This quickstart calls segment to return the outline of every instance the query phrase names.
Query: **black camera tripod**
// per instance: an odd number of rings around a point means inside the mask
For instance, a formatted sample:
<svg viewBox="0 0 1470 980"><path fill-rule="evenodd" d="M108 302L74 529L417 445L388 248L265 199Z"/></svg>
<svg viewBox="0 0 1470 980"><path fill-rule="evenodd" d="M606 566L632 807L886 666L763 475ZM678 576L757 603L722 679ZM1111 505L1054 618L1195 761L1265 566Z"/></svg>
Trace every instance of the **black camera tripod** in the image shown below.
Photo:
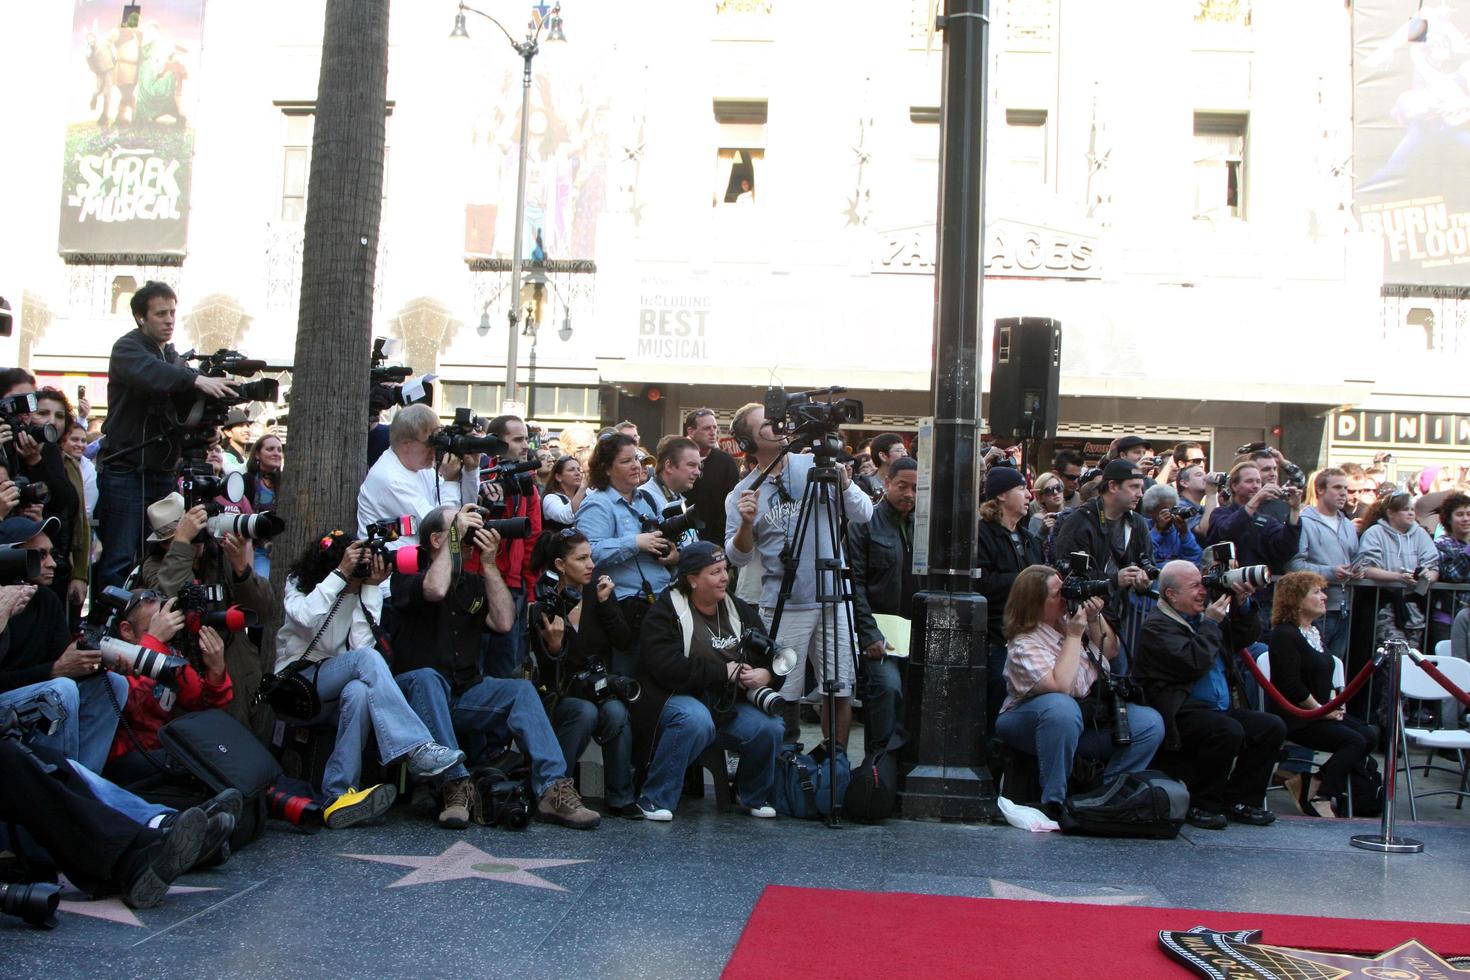
<svg viewBox="0 0 1470 980"><path fill-rule="evenodd" d="M848 524L842 502L842 472L829 439L812 440L815 464L807 479L800 501L795 534L788 536L782 554L784 572L770 626L770 637L776 638L786 602L790 598L808 535L817 527L814 543L815 598L819 610L817 652L821 662L821 681L828 732L827 756L829 797L828 827L839 826L841 803L837 794L837 726L836 695L839 677L837 656L848 656L853 664L854 687L857 674L857 652L851 576L840 555ZM791 453L806 447L794 443L764 471L751 488L755 488ZM847 650L839 650L841 615L847 615L848 635Z"/></svg>

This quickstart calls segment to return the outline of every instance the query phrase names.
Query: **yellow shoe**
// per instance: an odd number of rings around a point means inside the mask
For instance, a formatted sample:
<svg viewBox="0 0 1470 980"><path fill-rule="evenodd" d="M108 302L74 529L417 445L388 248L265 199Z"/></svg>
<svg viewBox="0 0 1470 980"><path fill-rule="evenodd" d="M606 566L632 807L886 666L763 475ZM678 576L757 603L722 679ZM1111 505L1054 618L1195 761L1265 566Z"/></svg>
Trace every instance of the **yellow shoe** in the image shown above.
<svg viewBox="0 0 1470 980"><path fill-rule="evenodd" d="M323 811L324 822L329 829L338 830L381 816L396 800L397 788L390 784L378 784L361 790L351 789L338 797Z"/></svg>

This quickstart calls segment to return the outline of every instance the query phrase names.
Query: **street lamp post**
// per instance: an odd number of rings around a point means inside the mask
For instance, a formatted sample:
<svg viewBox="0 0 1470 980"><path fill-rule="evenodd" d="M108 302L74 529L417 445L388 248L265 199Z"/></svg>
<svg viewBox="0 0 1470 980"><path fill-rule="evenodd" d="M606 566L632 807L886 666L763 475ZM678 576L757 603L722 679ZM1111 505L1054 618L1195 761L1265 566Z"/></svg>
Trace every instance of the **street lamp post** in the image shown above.
<svg viewBox="0 0 1470 980"><path fill-rule="evenodd" d="M488 20L500 29L523 62L523 87L521 108L517 192L511 275L511 282L518 295L522 272L528 152L528 125L533 58L539 53L539 39L542 28L549 26L548 41L564 41L559 3L548 12L544 4L534 8L538 13L530 23L524 41L517 41L496 18L485 12L460 3L451 38L468 38L465 13L474 13ZM517 375L519 299L508 313L509 333L504 402L515 402L517 393Z"/></svg>

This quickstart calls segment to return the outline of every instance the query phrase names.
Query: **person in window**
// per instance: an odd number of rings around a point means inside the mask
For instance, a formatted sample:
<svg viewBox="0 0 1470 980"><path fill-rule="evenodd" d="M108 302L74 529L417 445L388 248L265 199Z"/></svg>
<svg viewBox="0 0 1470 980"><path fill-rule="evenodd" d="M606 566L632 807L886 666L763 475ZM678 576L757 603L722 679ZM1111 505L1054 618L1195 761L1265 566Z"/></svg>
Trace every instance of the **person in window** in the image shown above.
<svg viewBox="0 0 1470 980"><path fill-rule="evenodd" d="M751 180L742 176L739 180L739 185L740 189L736 196L735 203L738 205L753 205L754 201L754 194Z"/></svg>

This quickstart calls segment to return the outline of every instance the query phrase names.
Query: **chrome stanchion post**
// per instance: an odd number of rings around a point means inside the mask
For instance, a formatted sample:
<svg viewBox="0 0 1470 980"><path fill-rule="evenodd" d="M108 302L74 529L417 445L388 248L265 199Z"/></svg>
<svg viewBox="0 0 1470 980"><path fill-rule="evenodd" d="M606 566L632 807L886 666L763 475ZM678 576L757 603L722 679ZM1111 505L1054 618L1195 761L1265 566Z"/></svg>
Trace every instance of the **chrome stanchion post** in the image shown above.
<svg viewBox="0 0 1470 980"><path fill-rule="evenodd" d="M1401 717L1401 693L1400 689L1401 661L1408 643L1396 639L1387 641L1377 652L1380 663L1386 661L1388 668L1388 682L1390 692L1388 746L1386 756L1385 791L1380 833L1376 835L1367 834L1351 836L1351 846L1383 853L1418 853L1423 851L1423 844L1419 840L1394 835L1395 804Z"/></svg>

